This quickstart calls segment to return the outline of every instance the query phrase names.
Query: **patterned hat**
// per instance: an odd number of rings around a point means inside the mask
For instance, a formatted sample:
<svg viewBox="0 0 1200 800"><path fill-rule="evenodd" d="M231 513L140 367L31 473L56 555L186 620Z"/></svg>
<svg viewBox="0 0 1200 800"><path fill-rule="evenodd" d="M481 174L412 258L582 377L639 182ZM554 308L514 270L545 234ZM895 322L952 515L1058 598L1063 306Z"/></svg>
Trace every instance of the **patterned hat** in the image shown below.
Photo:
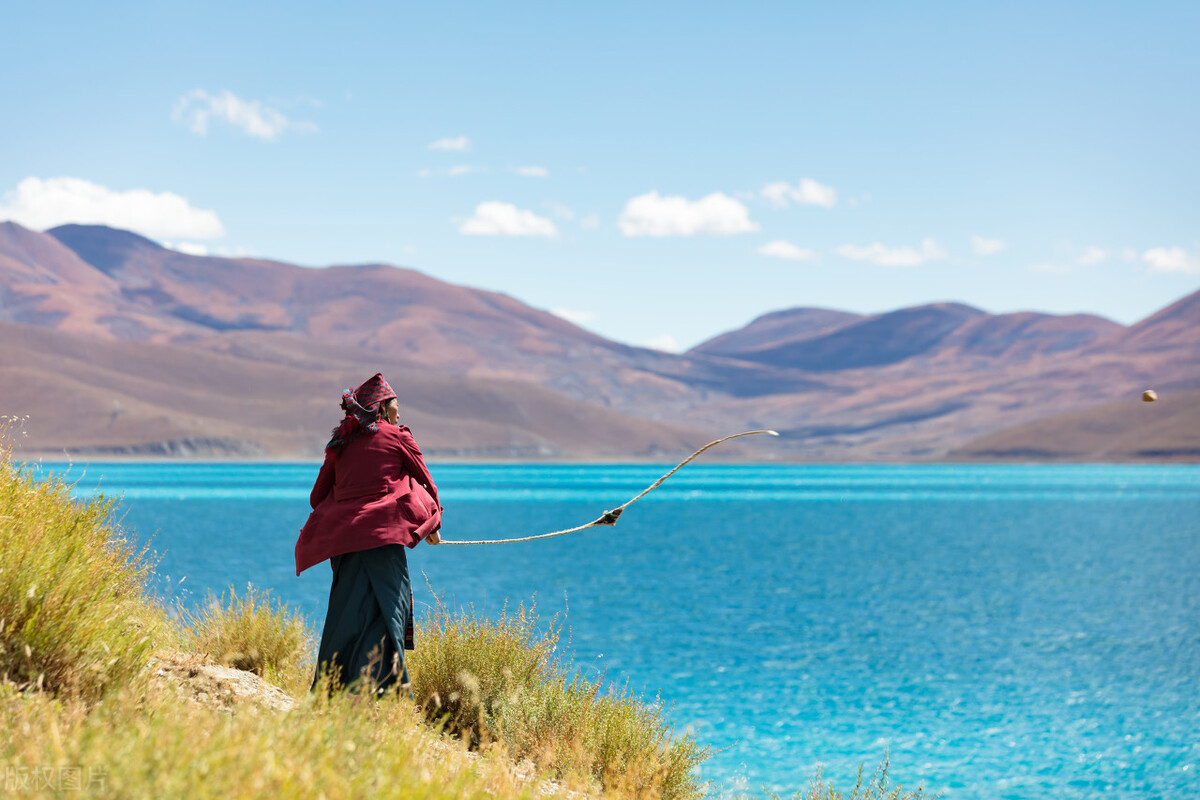
<svg viewBox="0 0 1200 800"><path fill-rule="evenodd" d="M356 438L364 430L374 432L378 430L379 411L382 405L398 396L379 372L355 389L346 389L342 394L341 407L347 412L338 427L334 429L326 449L339 452L344 445Z"/></svg>

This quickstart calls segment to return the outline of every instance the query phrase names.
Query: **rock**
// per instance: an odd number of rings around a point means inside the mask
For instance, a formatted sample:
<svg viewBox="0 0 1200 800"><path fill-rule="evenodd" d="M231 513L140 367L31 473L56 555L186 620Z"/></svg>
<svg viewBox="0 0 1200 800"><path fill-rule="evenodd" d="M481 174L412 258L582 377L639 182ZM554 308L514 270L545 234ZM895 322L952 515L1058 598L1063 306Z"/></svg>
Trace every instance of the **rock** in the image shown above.
<svg viewBox="0 0 1200 800"><path fill-rule="evenodd" d="M235 706L248 704L272 711L287 711L294 707L296 701L284 691L252 673L208 662L199 656L173 652L159 652L154 655L150 665L152 682L164 688L172 689L187 701L222 710L230 710Z"/></svg>

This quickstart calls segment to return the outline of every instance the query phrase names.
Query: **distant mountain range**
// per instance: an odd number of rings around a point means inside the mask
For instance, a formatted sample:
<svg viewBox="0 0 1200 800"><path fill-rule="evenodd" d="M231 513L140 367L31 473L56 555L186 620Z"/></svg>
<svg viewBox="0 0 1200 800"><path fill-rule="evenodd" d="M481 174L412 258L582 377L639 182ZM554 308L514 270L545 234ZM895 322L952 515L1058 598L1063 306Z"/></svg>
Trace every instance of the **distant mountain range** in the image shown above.
<svg viewBox="0 0 1200 800"><path fill-rule="evenodd" d="M618 344L505 295L441 282L419 272L378 264L308 268L262 259L201 257L175 252L128 231L70 224L42 233L0 222L0 414L28 416L18 446L31 453L236 457L317 455L338 415L338 392L381 369L398 388L407 420L431 456L500 459L667 458L689 451L710 438L751 427L780 429L777 441L742 440L723 454L729 458L801 460L923 460L945 458L1200 458L1200 417L1192 390L1200 390L1200 291L1129 328L1091 315L991 314L962 304L940 303L869 316L809 307L773 312L678 355ZM1111 419L1124 443L1090 433L1098 424L1088 413ZM1164 397L1160 404L1123 404L1151 386ZM1153 446L1138 448L1139 432L1146 425Z"/></svg>

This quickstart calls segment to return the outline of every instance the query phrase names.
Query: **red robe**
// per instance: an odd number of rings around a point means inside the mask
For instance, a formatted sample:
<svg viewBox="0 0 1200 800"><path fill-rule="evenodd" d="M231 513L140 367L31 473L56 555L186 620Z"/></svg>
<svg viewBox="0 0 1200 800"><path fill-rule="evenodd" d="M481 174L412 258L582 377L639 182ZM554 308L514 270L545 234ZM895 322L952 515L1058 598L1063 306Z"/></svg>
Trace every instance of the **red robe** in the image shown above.
<svg viewBox="0 0 1200 800"><path fill-rule="evenodd" d="M431 533L440 529L442 508L439 503L437 489L408 426L396 426L383 419L374 433L365 431L344 446L339 454L328 451L309 497L313 510L301 531L295 549L297 575L307 568L336 555L364 550L390 544L402 544L411 549Z"/></svg>

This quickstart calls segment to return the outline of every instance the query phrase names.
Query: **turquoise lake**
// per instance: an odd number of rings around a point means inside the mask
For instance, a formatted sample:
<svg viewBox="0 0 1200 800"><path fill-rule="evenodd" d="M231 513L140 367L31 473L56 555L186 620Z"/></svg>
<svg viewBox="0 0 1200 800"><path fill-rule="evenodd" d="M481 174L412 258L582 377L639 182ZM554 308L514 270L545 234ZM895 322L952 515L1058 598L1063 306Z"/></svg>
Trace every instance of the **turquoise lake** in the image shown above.
<svg viewBox="0 0 1200 800"><path fill-rule="evenodd" d="M691 465L625 513L618 525L533 543L471 547L419 547L409 554L419 617L429 607L432 587L449 602L487 614L535 597L540 617L564 612L576 665L585 672L667 701L673 723L718 751L701 771L716 794L788 792L804 787L817 766L844 788L864 762L868 773L888 751L894 779L960 798L1195 797L1200 769L1200 466L733 466ZM331 575L324 563L296 578L292 550L318 464L96 463L85 465L46 464L41 468L68 473L80 498L100 492L120 498L120 520L162 555L156 589L190 606L229 586L263 586L320 625ZM445 510L445 539L479 539L532 534L582 524L631 497L668 469L658 465L432 465Z"/></svg>

